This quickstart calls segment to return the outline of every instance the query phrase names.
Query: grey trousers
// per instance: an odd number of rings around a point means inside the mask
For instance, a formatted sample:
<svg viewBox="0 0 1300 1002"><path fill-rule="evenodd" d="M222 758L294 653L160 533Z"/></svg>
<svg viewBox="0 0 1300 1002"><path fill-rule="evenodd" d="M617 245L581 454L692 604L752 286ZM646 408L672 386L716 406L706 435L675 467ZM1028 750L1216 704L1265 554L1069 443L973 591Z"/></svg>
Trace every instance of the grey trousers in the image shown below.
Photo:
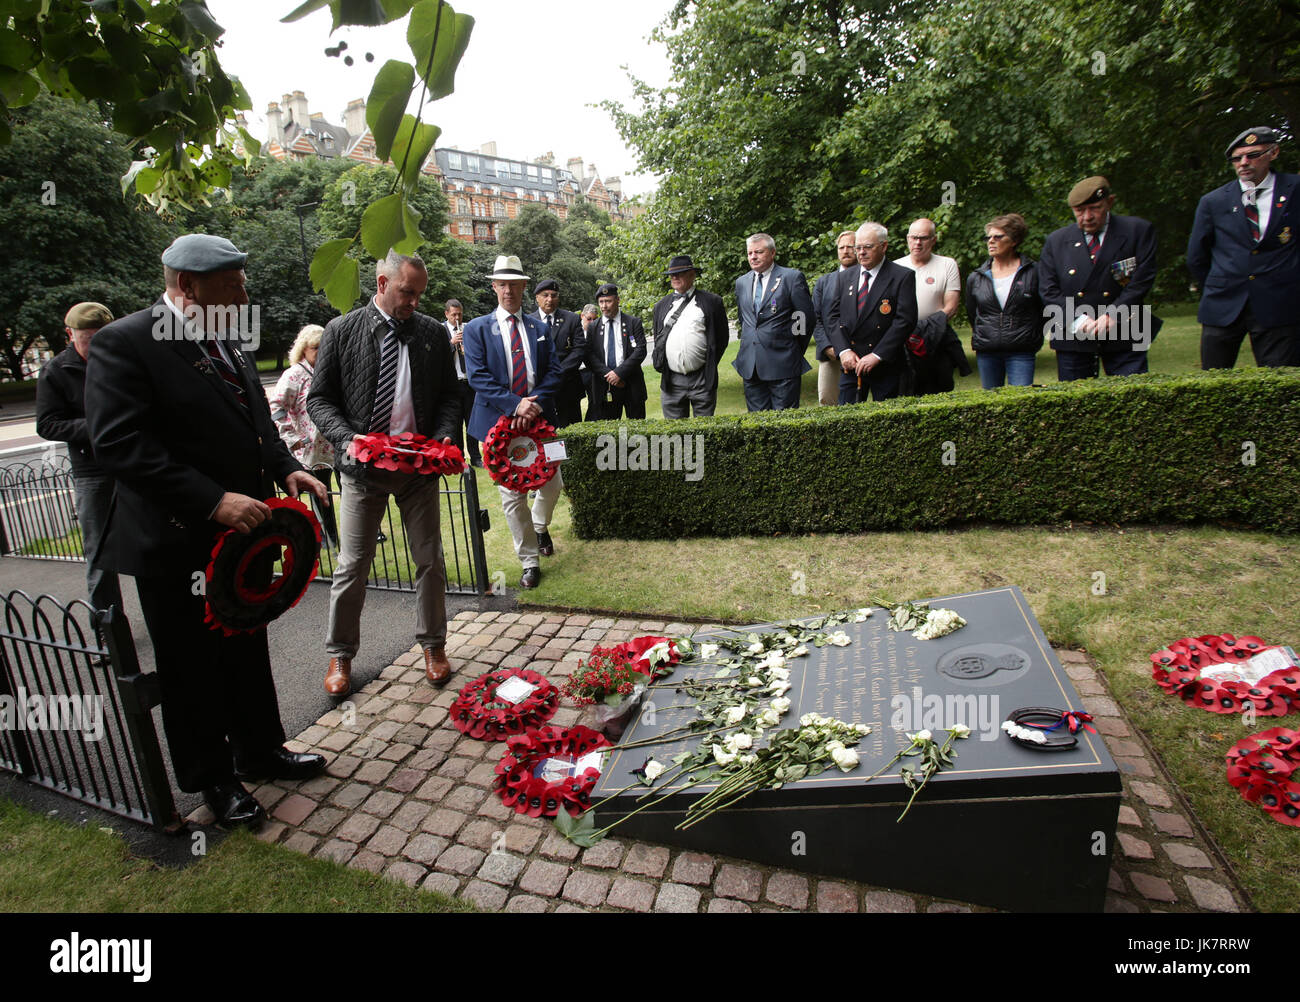
<svg viewBox="0 0 1300 1002"><path fill-rule="evenodd" d="M123 608L117 572L96 567L101 558L103 535L114 497L115 485L113 478L106 476L75 476L74 481L74 496L78 521L81 527L83 550L86 561L87 590L91 606L99 611L113 606Z"/></svg>
<svg viewBox="0 0 1300 1002"><path fill-rule="evenodd" d="M360 619L366 596L367 581L382 521L391 494L395 497L401 513L409 550L416 567L416 638L426 648L442 647L446 637L445 575L440 535L439 476L375 471L364 482L341 473L340 550L331 588L329 621L326 650L331 657L353 659L360 647Z"/></svg>
<svg viewBox="0 0 1300 1002"><path fill-rule="evenodd" d="M661 408L664 419L675 419L691 417L693 408L694 416L713 416L716 404L716 389L710 389L712 370L707 364L693 373L681 374L666 369L662 375L661 386Z"/></svg>
<svg viewBox="0 0 1300 1002"><path fill-rule="evenodd" d="M553 478L537 490L534 502L530 510L527 493L515 491L503 486L498 487L507 524L511 532L516 554L523 568L539 567L539 555L538 532L547 531L555 508L563 488L562 470L557 470Z"/></svg>

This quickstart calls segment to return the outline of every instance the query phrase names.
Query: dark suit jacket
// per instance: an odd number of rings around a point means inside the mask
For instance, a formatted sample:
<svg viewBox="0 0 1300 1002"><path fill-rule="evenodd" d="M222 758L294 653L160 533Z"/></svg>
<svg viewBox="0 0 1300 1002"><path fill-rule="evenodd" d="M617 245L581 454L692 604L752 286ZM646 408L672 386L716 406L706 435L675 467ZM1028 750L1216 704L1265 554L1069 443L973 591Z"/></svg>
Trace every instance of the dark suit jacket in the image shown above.
<svg viewBox="0 0 1300 1002"><path fill-rule="evenodd" d="M851 348L859 357L874 352L882 361L870 374L869 383L874 383L892 376L904 361L903 353L906 341L916 328L918 318L915 291L915 272L886 259L882 264L869 288L863 311L859 314L857 307L857 291L862 265L856 265L837 274L834 295L830 296L827 318L828 338L839 356Z"/></svg>
<svg viewBox="0 0 1300 1002"><path fill-rule="evenodd" d="M282 485L289 474L302 469L279 437L251 361L228 342L247 392L248 408L241 406L199 344L183 338L155 340L154 330L158 317L167 321L160 329L173 330L167 305L161 299L152 307L129 315L105 326L92 338L86 385L86 412L94 453L101 466L117 480L117 492L108 528L104 565L135 577L205 570L215 538L226 529L209 518L226 491L266 500L273 492L273 479Z"/></svg>
<svg viewBox="0 0 1300 1002"><path fill-rule="evenodd" d="M70 343L65 350L45 364L40 371L36 397L36 433L44 439L67 443L69 460L75 476L103 476L104 472L94 460L86 418L84 400L87 363Z"/></svg>
<svg viewBox="0 0 1300 1002"><path fill-rule="evenodd" d="M839 273L838 269L821 276L816 280L812 293L812 298L814 317L813 338L816 349L816 356L819 361L828 361L824 351L831 346L827 324L829 316L830 299L834 296Z"/></svg>
<svg viewBox="0 0 1300 1002"><path fill-rule="evenodd" d="M1096 311L1111 306L1140 307L1155 280L1157 241L1154 226L1146 220L1111 213L1104 240L1095 260L1090 259L1085 235L1076 223L1054 231L1046 238L1038 266L1040 294L1046 309L1068 317L1067 303L1072 302L1075 309L1086 304ZM1076 339L1070 332L1070 322L1066 321L1048 325L1053 335L1049 346L1054 350L1096 353L1113 353L1133 350L1132 342L1115 339L1097 341ZM1135 267L1126 280L1116 279L1111 265L1133 258Z"/></svg>
<svg viewBox="0 0 1300 1002"><path fill-rule="evenodd" d="M521 398L511 390L512 371L510 358L506 351L495 311L474 319L464 329L465 356L468 380L476 395L468 426L469 434L480 442L484 440L502 415L514 415ZM520 338L525 339L534 364L534 386L528 396L535 396L546 420L554 424L556 420L556 396L561 386L562 370L543 326L533 315L524 315Z"/></svg>
<svg viewBox="0 0 1300 1002"><path fill-rule="evenodd" d="M551 340L556 359L561 372L561 384L557 396L557 414L560 422L567 423L565 412L567 408L569 420L576 421L581 420L580 402L586 391L580 373L586 350L585 334L580 316L569 311L558 308L553 315ZM539 311L532 315L545 327L545 320Z"/></svg>
<svg viewBox="0 0 1300 1002"><path fill-rule="evenodd" d="M798 270L774 265L766 283L763 298L756 317L753 305L753 270L736 278L734 289L737 300L740 323L740 347L733 365L743 379L756 379L768 381L797 378L812 368L804 357L814 324L813 306L804 275Z"/></svg>
<svg viewBox="0 0 1300 1002"><path fill-rule="evenodd" d="M710 391L715 390L717 385L717 366L729 342L730 334L724 303L720 296L702 289L695 288L693 301L703 313L705 324L704 334L708 351L705 365L710 374ZM677 293L670 293L657 303L652 313L652 327L654 338L652 365L661 374L668 371L666 358L667 336L664 332L664 322L673 311Z"/></svg>
<svg viewBox="0 0 1300 1002"><path fill-rule="evenodd" d="M1300 175L1275 173L1268 228L1258 243L1254 240L1242 204L1240 183L1236 179L1200 198L1187 248L1187 267L1203 289L1197 318L1202 324L1221 327L1232 325L1249 302L1255 320L1266 329L1300 323L1300 198Z"/></svg>
<svg viewBox="0 0 1300 1002"><path fill-rule="evenodd" d="M642 322L639 318L620 312L619 316L624 361L614 370L625 385L622 389L607 384L605 377L610 370L606 360L605 318L602 316L588 325L586 333L586 364L592 380L593 394L598 401L603 401L618 393L623 399L646 400L647 396L642 365L647 355L646 338Z"/></svg>

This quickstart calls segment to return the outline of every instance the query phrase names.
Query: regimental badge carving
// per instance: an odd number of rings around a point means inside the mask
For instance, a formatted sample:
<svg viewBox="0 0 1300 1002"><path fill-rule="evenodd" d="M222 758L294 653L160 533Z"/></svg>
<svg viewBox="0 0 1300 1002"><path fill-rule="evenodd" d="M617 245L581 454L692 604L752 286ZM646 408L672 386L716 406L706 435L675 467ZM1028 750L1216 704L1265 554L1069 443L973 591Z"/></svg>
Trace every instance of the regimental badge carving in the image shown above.
<svg viewBox="0 0 1300 1002"><path fill-rule="evenodd" d="M961 680L967 680L985 678L999 671L1019 671L1026 667L1028 660L1017 654L1009 654L999 657L978 653L970 653L957 658L941 667L941 671L950 677Z"/></svg>

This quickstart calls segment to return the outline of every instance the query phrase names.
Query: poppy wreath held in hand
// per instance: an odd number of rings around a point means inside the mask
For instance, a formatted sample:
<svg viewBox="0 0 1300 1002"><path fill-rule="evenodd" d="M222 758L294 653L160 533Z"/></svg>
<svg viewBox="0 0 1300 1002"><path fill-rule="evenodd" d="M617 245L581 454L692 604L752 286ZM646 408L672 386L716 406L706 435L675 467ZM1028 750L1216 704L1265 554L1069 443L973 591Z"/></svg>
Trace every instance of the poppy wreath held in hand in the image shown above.
<svg viewBox="0 0 1300 1002"><path fill-rule="evenodd" d="M1272 672L1253 682L1232 669L1257 655L1278 648L1254 636L1235 637L1232 633L1181 639L1150 656L1153 666L1152 677L1164 692L1177 696L1189 705L1215 713L1241 714L1250 706L1258 716L1283 716L1290 712L1300 695L1300 669L1285 667Z"/></svg>
<svg viewBox="0 0 1300 1002"><path fill-rule="evenodd" d="M521 493L540 488L554 476L559 467L559 463L546 460L544 444L557 436L556 428L540 416L527 428L521 431L511 431L511 416L503 415L489 433L482 449L483 465L495 483Z"/></svg>
<svg viewBox="0 0 1300 1002"><path fill-rule="evenodd" d="M449 711L453 725L463 733L475 739L500 741L546 723L554 713L559 701L559 691L539 674L527 669L499 669L490 672L467 684L461 691ZM497 689L513 677L534 686L531 693L516 702L497 697Z"/></svg>
<svg viewBox="0 0 1300 1002"><path fill-rule="evenodd" d="M316 574L320 550L321 530L317 519L300 501L287 498L272 498L265 502L271 509L271 516L246 534L230 529L221 534L214 546L206 572L205 598L205 623L228 636L264 627L297 603ZM282 573L277 579L271 576L271 565L278 559L282 559Z"/></svg>
<svg viewBox="0 0 1300 1002"><path fill-rule="evenodd" d="M1256 734L1237 742L1226 756L1228 781L1244 799L1266 811L1271 819L1290 826L1300 827L1300 782L1296 781L1295 772L1300 766L1300 731L1277 727Z"/></svg>
<svg viewBox="0 0 1300 1002"><path fill-rule="evenodd" d="M349 443L346 453L349 457L378 469L404 473L451 475L463 473L465 469L464 457L458 446L441 442L419 434L407 432L394 436L376 432L359 436Z"/></svg>
<svg viewBox="0 0 1300 1002"><path fill-rule="evenodd" d="M537 774L548 758L577 759L610 744L599 733L582 726L566 729L546 726L539 729L507 739L507 751L496 768L498 778L496 791L505 805L531 817L555 817L561 807L576 817L590 807L590 794L600 776L600 770L590 765L577 775L569 775L562 779L549 779Z"/></svg>

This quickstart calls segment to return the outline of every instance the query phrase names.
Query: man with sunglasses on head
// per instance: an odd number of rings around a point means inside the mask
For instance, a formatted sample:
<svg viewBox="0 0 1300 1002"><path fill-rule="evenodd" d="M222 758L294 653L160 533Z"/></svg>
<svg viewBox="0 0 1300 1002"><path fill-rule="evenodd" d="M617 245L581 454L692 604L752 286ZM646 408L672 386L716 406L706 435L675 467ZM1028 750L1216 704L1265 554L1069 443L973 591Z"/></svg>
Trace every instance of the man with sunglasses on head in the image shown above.
<svg viewBox="0 0 1300 1002"><path fill-rule="evenodd" d="M1258 367L1300 366L1300 221L1300 176L1275 172L1273 167L1283 135L1271 127L1255 127L1241 132L1227 147L1227 156L1237 178L1200 198L1187 251L1187 266L1203 290L1197 317L1202 325L1201 360L1203 369L1234 367L1244 335L1250 334L1252 352Z"/></svg>

